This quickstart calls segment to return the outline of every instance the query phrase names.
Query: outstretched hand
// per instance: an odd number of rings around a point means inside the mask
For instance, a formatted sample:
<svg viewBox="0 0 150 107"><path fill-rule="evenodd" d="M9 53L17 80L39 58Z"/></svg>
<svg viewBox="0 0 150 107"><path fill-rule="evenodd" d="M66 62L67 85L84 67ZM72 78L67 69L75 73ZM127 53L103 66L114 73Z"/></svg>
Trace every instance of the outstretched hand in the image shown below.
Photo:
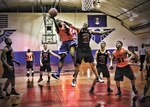
<svg viewBox="0 0 150 107"><path fill-rule="evenodd" d="M117 30L114 28L113 29L112 28L110 32Z"/></svg>

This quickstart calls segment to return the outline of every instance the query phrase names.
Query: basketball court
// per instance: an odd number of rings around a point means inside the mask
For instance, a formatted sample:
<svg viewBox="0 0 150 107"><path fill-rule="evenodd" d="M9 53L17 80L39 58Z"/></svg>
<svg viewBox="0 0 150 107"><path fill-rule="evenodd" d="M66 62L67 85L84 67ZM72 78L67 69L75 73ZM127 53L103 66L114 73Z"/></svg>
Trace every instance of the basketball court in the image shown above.
<svg viewBox="0 0 150 107"><path fill-rule="evenodd" d="M146 69L146 59L144 62L144 66L142 70L140 70L140 55L141 45L143 44L146 51L150 46L150 25L150 11L149 9L150 1L148 0L79 0L6 0L0 0L0 56L2 51L5 46L5 39L10 38L13 42L12 44L14 59L20 62L20 66L14 63L15 71L15 89L21 95L17 96L13 95L9 96L5 96L5 92L1 91L5 98L0 99L0 107L150 107L150 88L146 94L146 101L141 103L140 98L143 92L146 81L147 70ZM58 24L62 22L67 26L63 32L65 32L63 36L69 31L69 36L71 35L72 40L78 43L78 30L74 28L82 28L84 23L88 24L88 30L95 32L106 32L115 29L111 32L102 34L92 34L92 35L89 43L94 60L96 51L100 49L100 44L103 40L106 44L106 49L110 52L111 56L116 47L116 43L119 39L123 44L123 48L132 52L134 56L129 62L136 78L135 85L139 93L136 96L132 90L132 86L128 78L124 77L120 87L122 94L120 97L115 94L118 90L116 86L116 81L114 80L116 69L116 61L113 62L113 70L109 69L111 84L110 86L113 90L112 94L107 92L107 79L103 77L104 83L97 82L93 94L89 93L91 87L95 76L89 64L83 61L89 58L82 60L79 74L77 78L77 82L75 88L71 85L75 68L71 54L70 47L66 49L69 50L64 60L64 64L61 71L59 79L55 79L51 75L50 79L50 83L47 83L47 73L43 72L43 80L38 83L40 75L40 56L43 49L43 44L47 44L48 48L56 54L59 54L62 45L65 40L69 41L68 37L62 38L55 24L59 25L58 27L63 28L63 27ZM34 55L33 65L34 71L34 78L30 74L29 79L26 75L27 73L26 64L26 53L29 48ZM50 75L57 72L60 59L54 56L50 56L50 63L52 70ZM0 84L2 90L7 79L2 77L4 71L1 59L0 62ZM6 91L11 92L11 84ZM110 63L107 59L107 66L109 67Z"/></svg>

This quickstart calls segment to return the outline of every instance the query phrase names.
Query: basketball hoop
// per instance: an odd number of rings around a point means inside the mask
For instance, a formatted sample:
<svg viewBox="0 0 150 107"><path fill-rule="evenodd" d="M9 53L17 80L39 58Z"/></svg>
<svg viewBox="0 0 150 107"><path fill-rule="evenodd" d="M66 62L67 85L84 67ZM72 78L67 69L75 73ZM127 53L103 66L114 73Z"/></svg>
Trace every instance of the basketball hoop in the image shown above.
<svg viewBox="0 0 150 107"><path fill-rule="evenodd" d="M82 0L82 11L89 11L93 9L94 9L93 0Z"/></svg>

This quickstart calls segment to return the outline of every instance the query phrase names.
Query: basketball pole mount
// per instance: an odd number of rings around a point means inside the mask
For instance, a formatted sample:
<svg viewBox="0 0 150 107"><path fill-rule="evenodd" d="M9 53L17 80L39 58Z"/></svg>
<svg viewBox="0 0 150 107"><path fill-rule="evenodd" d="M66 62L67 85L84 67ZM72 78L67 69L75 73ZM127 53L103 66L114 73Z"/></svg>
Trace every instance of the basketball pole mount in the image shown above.
<svg viewBox="0 0 150 107"><path fill-rule="evenodd" d="M53 28L54 28L53 25L54 24L53 21L49 16L48 14L47 16L46 12L44 15L43 13L43 18L44 22L45 32L42 36L42 44L57 44L57 38L55 33L54 35Z"/></svg>

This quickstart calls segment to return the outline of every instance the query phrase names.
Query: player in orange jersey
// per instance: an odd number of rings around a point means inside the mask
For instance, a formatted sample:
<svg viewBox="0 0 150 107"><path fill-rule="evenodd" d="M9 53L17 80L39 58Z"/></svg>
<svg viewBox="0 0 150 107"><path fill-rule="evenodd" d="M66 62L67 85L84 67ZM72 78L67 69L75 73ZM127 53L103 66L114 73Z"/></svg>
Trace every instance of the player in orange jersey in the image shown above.
<svg viewBox="0 0 150 107"><path fill-rule="evenodd" d="M33 65L34 56L33 51L32 53L30 49L28 49L26 55L25 53L26 63L27 72L26 76L29 77L30 76L30 72L29 72L31 68L32 72L32 78L34 76Z"/></svg>
<svg viewBox="0 0 150 107"><path fill-rule="evenodd" d="M58 53L60 56L61 57L59 62L58 65L58 70L57 72L52 74L52 77L56 79L59 79L60 75L64 62L65 59L68 54L70 54L73 60L74 64L75 67L76 65L76 60L75 56L76 46L76 40L75 40L73 35L72 35L69 27L67 27L65 23L63 23L65 22L60 20L57 22L54 17L53 18L55 24L56 30L56 31L60 38L62 42L61 46L59 50L59 53ZM71 28L73 28L72 26Z"/></svg>
<svg viewBox="0 0 150 107"><path fill-rule="evenodd" d="M117 41L116 46L117 49L114 50L112 56L113 61L115 58L116 62L116 70L114 79L115 79L118 91L116 94L116 95L120 96L121 94L120 85L120 81L123 81L123 77L125 76L131 80L132 87L132 91L133 90L135 94L138 94L138 92L135 86L135 79L136 79L131 68L129 64L129 60L134 57L133 53L128 50L127 50L123 48L122 49L123 43L121 41ZM128 59L127 55L131 55Z"/></svg>

